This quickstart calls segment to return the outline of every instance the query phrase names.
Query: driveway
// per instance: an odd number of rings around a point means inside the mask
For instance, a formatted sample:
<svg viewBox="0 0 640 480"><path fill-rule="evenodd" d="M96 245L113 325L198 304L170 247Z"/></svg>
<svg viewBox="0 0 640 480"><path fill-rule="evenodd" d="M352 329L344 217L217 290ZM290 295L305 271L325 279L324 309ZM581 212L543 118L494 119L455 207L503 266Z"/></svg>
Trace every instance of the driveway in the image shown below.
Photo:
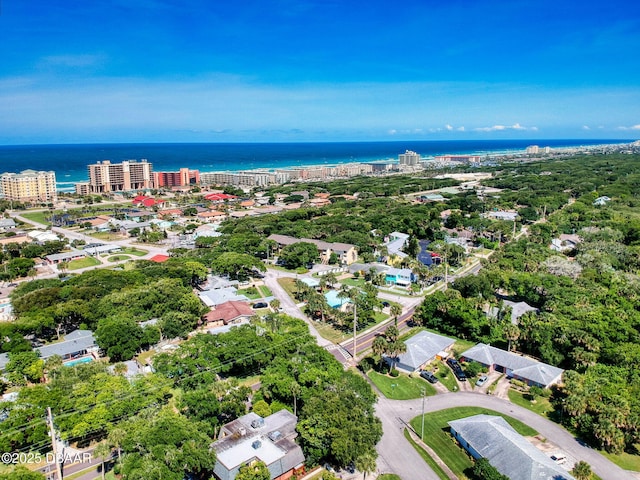
<svg viewBox="0 0 640 480"><path fill-rule="evenodd" d="M426 413L454 407L473 406L488 408L515 418L537 430L539 434L555 444L570 457L587 462L595 473L604 480L638 480L634 474L619 467L607 459L597 451L582 445L568 432L556 424L528 410L513 404L506 400L492 396L467 392L456 392L428 397L424 407ZM421 413L422 399L399 401L380 397L376 406L376 413L383 423L384 435L377 448L381 458L378 467L388 466L389 470L399 475L403 480L422 479L434 479L438 478L417 454L413 455L414 450L408 443L403 434L403 422L408 422Z"/></svg>

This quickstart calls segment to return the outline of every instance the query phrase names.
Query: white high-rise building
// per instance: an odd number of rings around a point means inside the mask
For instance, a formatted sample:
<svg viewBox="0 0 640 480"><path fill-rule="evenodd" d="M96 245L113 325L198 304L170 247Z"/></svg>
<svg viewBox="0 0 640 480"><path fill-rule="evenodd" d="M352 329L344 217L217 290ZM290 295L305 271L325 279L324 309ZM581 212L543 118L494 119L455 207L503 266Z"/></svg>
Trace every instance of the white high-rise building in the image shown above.
<svg viewBox="0 0 640 480"><path fill-rule="evenodd" d="M421 158L419 154L413 151L408 150L403 154L399 154L399 165L418 165Z"/></svg>

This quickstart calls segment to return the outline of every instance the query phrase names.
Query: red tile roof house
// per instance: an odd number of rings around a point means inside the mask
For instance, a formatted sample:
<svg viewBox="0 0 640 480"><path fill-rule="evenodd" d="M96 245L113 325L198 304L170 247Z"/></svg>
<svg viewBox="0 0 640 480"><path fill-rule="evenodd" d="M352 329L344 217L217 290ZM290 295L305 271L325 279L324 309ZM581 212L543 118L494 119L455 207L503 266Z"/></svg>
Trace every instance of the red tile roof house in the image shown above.
<svg viewBox="0 0 640 480"><path fill-rule="evenodd" d="M218 305L212 310L203 316L203 320L205 323L205 329L212 329L218 334L216 327L233 326L248 323L250 319L255 313L247 303L239 301L228 301Z"/></svg>

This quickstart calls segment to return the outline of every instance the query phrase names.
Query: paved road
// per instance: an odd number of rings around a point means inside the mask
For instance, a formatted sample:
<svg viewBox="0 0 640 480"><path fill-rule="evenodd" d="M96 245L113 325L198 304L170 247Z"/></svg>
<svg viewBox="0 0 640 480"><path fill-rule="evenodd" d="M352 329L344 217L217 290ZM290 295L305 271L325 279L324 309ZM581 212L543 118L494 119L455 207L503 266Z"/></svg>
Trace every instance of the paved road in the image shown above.
<svg viewBox="0 0 640 480"><path fill-rule="evenodd" d="M296 278L295 274L273 269L268 269L263 280L265 284L271 291L276 298L280 301L280 305L284 313L293 317L303 319L309 327L311 333L316 339L318 344L322 347L328 347L333 346L332 342L322 337L315 328L312 321L305 315L278 282L278 278L285 277Z"/></svg>
<svg viewBox="0 0 640 480"><path fill-rule="evenodd" d="M583 460L590 464L593 471L604 480L638 480L632 473L622 469L607 459L597 451L582 445L568 432L556 424L528 410L513 404L506 400L478 393L457 392L428 397L425 403L425 413L460 406L475 406L488 408L508 415L519 420L537 430L540 434L576 460ZM384 435L377 448L381 458L379 465L380 471L391 471L399 475L404 480L438 479L418 455L410 453L413 449L404 437L402 422L408 422L421 413L422 399L398 401L380 397L376 406L376 413L383 423Z"/></svg>

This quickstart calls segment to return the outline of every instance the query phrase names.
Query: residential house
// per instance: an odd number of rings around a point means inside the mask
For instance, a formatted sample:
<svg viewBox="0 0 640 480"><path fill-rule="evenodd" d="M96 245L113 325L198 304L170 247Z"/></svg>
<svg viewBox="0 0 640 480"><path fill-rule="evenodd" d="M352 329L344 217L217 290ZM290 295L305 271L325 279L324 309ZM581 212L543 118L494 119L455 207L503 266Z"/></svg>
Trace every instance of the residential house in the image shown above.
<svg viewBox="0 0 640 480"><path fill-rule="evenodd" d="M555 251L562 252L574 250L577 246L582 240L580 236L573 234L561 234L558 238L552 239L551 243L550 248Z"/></svg>
<svg viewBox="0 0 640 480"><path fill-rule="evenodd" d="M516 221L518 218L518 213L514 211L492 211L484 214L485 217L504 221Z"/></svg>
<svg viewBox="0 0 640 480"><path fill-rule="evenodd" d="M0 220L0 232L5 232L13 229L17 226L16 225L15 221L11 218L3 218L1 219Z"/></svg>
<svg viewBox="0 0 640 480"><path fill-rule="evenodd" d="M505 373L508 378L513 378L522 381L531 386L535 385L543 388L547 388L553 385L561 382L564 370L560 368L543 363L531 358L505 351L489 345L479 343L462 354L461 359L467 361L475 361L481 364L487 368L498 372Z"/></svg>
<svg viewBox="0 0 640 480"><path fill-rule="evenodd" d="M395 285L399 286L408 287L416 280L414 275L411 269L407 268L389 268L385 274L385 282L389 285Z"/></svg>
<svg viewBox="0 0 640 480"><path fill-rule="evenodd" d="M350 301L347 297L343 297L339 296L339 292L335 290L330 290L324 294L328 304L331 308L338 309L342 310Z"/></svg>
<svg viewBox="0 0 640 480"><path fill-rule="evenodd" d="M206 290L198 293L200 300L208 307L215 307L229 301L249 302L249 298L243 295L238 295L236 287L231 286L210 290Z"/></svg>
<svg viewBox="0 0 640 480"><path fill-rule="evenodd" d="M407 255L403 250L406 245L408 241L410 236L404 233L394 231L385 238L384 245L387 249L389 256L393 255L397 256L404 259Z"/></svg>
<svg viewBox="0 0 640 480"><path fill-rule="evenodd" d="M596 198L593 203L594 206L603 206L612 200L607 196L602 196L597 198Z"/></svg>
<svg viewBox="0 0 640 480"><path fill-rule="evenodd" d="M66 262L87 257L87 252L80 250L72 250L74 251L60 253L56 254L46 255L45 258L50 264L58 264L62 262Z"/></svg>
<svg viewBox="0 0 640 480"><path fill-rule="evenodd" d="M349 265L355 262L357 258L357 253L355 245L342 243L332 243L319 240L303 238L297 238L284 235L273 234L268 237L269 240L273 240L278 244L278 248L282 248L285 246L301 242L312 243L318 248L321 262L327 264L329 261L332 253L336 254L340 263Z"/></svg>
<svg viewBox="0 0 640 480"><path fill-rule="evenodd" d="M261 461L267 466L272 480L286 480L304 473L304 455L300 446L295 443L297 418L287 410L283 409L267 417L263 418L252 412L241 417L223 426L220 432L220 438L211 444L211 448L216 454L216 463L214 467L214 475L219 480L234 480L241 467L256 461Z"/></svg>
<svg viewBox="0 0 640 480"><path fill-rule="evenodd" d="M526 313L531 312L540 312L537 308L529 305L525 302L515 302L507 300L503 300L503 307L510 307L511 311L510 320L512 324L517 325L520 317ZM487 317L492 318L498 318L500 311L498 307L491 307L487 313Z"/></svg>
<svg viewBox="0 0 640 480"><path fill-rule="evenodd" d="M55 355L59 355L63 360L74 359L93 354L97 354L98 348L95 342L94 334L88 330L76 330L64 336L64 340L59 342L54 343L33 349L40 352L40 357L44 360Z"/></svg>
<svg viewBox="0 0 640 480"><path fill-rule="evenodd" d="M232 300L220 304L203 316L203 320L207 329L209 329L209 333L221 333L228 330L233 326L249 323L250 318L253 316L254 312L250 306L245 302Z"/></svg>
<svg viewBox="0 0 640 480"><path fill-rule="evenodd" d="M27 235L35 241L41 244L48 241L58 241L61 239L57 235L51 232L38 230L33 230L28 232L27 231Z"/></svg>
<svg viewBox="0 0 640 480"><path fill-rule="evenodd" d="M428 363L438 357L443 359L449 356L448 352L455 342L453 339L427 331L422 331L405 341L406 348L406 352L398 356L396 368L412 372L416 371L424 367Z"/></svg>
<svg viewBox="0 0 640 480"><path fill-rule="evenodd" d="M502 474L513 480L574 480L573 476L514 430L503 417L483 414L476 415L448 422L451 433L465 450L475 459L484 458Z"/></svg>
<svg viewBox="0 0 640 480"><path fill-rule="evenodd" d="M198 213L197 218L202 221L209 222L221 221L227 215L223 212L215 210L210 210L212 211L207 211Z"/></svg>

